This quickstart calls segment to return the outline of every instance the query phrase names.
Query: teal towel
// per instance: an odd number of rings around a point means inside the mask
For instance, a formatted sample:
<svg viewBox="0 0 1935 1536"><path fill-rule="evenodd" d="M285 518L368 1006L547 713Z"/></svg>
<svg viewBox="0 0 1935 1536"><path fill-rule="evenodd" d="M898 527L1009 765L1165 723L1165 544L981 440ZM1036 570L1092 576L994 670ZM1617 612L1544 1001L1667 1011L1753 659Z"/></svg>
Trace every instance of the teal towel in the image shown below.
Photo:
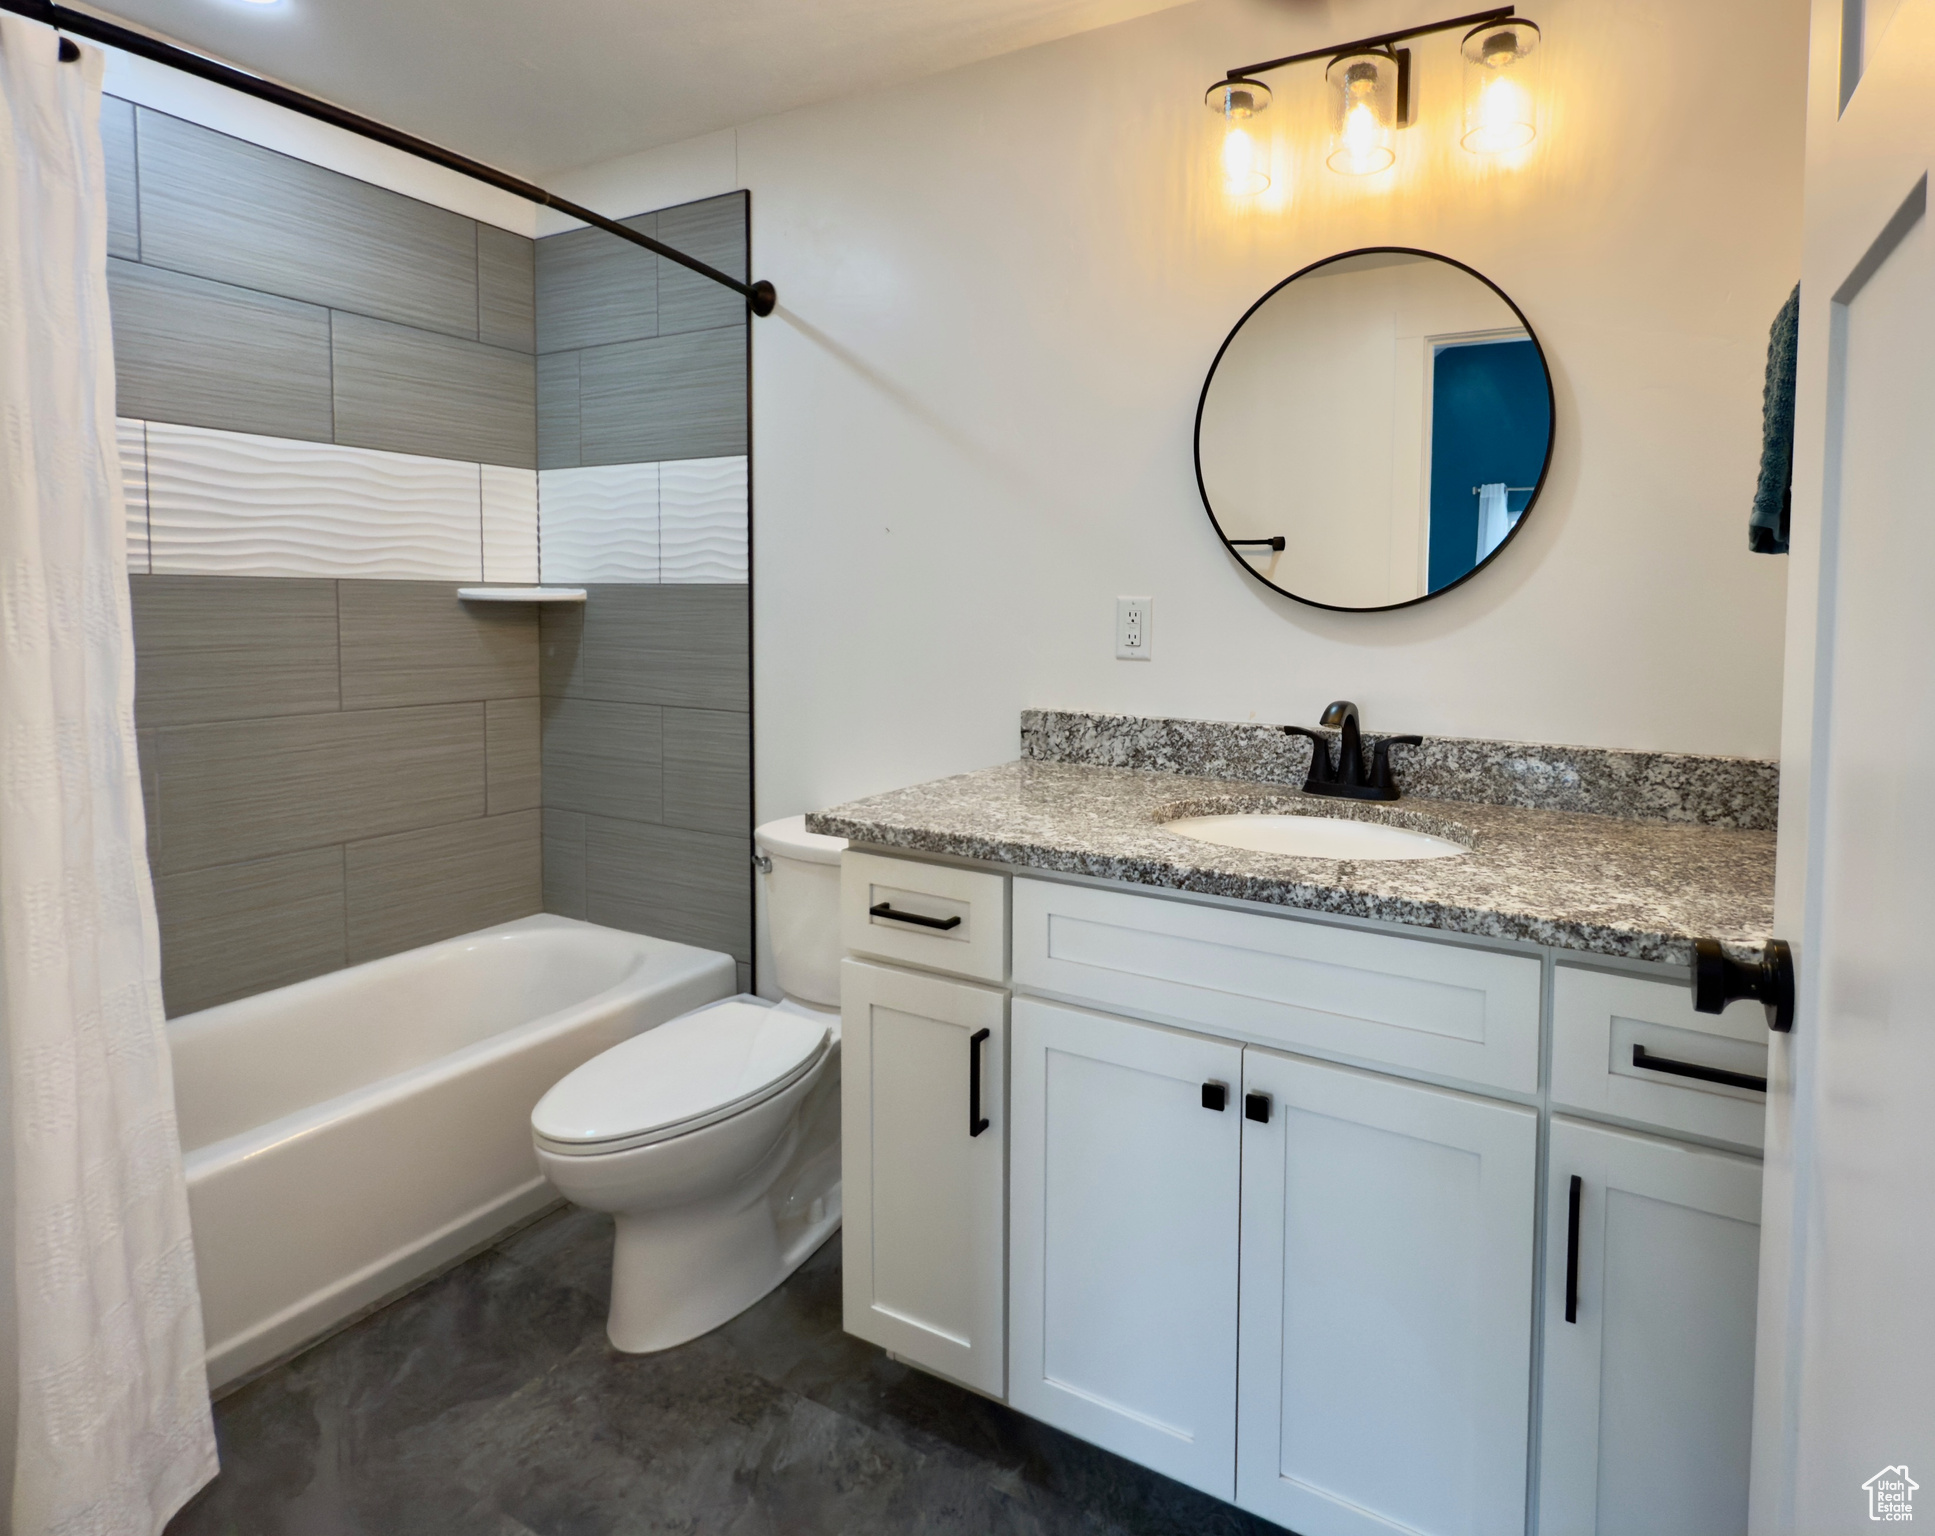
<svg viewBox="0 0 1935 1536"><path fill-rule="evenodd" d="M1788 552L1790 517L1799 300L1798 284L1777 316L1771 328L1763 398L1763 445L1758 480L1749 525L1749 548L1754 552L1778 554Z"/></svg>

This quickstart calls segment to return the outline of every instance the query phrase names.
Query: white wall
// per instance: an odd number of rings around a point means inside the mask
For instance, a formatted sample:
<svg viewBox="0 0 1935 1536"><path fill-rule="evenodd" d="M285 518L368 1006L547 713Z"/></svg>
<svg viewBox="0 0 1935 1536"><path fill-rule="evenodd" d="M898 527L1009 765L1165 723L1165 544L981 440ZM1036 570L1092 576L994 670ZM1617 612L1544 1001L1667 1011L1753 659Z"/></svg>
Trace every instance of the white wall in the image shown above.
<svg viewBox="0 0 1935 1536"><path fill-rule="evenodd" d="M1445 8L1418 0L1299 4L1208 0L901 87L749 124L735 133L736 175L752 192L754 273L779 285L780 313L754 324L754 480L759 813L775 816L1014 757L1018 710L1033 705L1311 722L1329 699L1353 697L1378 728L1772 756L1778 737L1784 561L1746 552L1767 327L1797 274L1805 52L1804 0L1543 1L1531 10L1545 29L1542 134L1505 167L1459 150L1456 33L1417 45L1422 124L1401 136L1398 169L1361 180L1323 170L1318 69L1278 73L1272 192L1240 205L1221 194L1204 88L1232 65L1432 18ZM1545 342L1558 396L1556 461L1533 521L1487 574L1439 600L1394 614L1331 614L1277 597L1243 575L1212 535L1193 486L1190 433L1201 378L1230 324L1271 284L1314 258L1365 244L1419 245L1469 262L1515 298ZM656 205L656 179L690 173L694 157L670 151L574 179L616 214ZM1115 662L1110 634L1116 594L1154 595L1153 661Z"/></svg>

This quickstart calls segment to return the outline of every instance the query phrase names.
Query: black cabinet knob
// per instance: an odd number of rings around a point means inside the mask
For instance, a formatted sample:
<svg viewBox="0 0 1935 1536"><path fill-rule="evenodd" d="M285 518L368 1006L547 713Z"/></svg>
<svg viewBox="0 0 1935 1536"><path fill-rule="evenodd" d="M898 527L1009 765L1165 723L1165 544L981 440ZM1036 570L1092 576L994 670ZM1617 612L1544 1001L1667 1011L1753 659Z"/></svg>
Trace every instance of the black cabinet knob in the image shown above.
<svg viewBox="0 0 1935 1536"><path fill-rule="evenodd" d="M1226 1109L1228 1100L1228 1085L1219 1081L1207 1081L1202 1084L1201 1095L1201 1103L1203 1108L1214 1111L1221 1112Z"/></svg>
<svg viewBox="0 0 1935 1536"><path fill-rule="evenodd" d="M1251 1092L1245 1096L1244 1116L1251 1121L1267 1124L1271 1120L1272 1100L1270 1094L1259 1092Z"/></svg>

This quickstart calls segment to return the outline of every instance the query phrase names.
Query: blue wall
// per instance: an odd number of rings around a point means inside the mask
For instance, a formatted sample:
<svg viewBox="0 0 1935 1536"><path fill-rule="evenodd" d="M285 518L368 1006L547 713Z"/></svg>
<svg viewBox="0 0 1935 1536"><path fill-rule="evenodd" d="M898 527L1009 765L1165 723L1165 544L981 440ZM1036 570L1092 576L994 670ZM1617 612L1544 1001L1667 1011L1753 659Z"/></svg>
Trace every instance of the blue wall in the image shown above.
<svg viewBox="0 0 1935 1536"><path fill-rule="evenodd" d="M1478 501L1471 488L1496 481L1512 486L1534 486L1543 465L1552 426L1544 365L1530 340L1446 346L1438 351L1434 362L1429 587L1434 592L1466 575L1476 563ZM1526 505L1527 496L1510 496L1508 504L1515 511Z"/></svg>

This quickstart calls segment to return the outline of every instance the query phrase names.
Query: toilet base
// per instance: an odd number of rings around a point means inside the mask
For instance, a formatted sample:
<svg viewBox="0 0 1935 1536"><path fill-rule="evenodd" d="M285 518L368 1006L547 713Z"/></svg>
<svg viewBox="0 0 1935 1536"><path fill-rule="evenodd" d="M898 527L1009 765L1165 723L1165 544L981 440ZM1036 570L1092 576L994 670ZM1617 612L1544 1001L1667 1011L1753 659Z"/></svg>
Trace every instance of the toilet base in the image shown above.
<svg viewBox="0 0 1935 1536"><path fill-rule="evenodd" d="M612 1347L629 1355L658 1352L690 1341L733 1319L782 1284L840 1225L837 1185L819 1220L810 1222L783 1248L772 1208L763 1198L746 1211L688 1210L617 1215L608 1334Z"/></svg>

